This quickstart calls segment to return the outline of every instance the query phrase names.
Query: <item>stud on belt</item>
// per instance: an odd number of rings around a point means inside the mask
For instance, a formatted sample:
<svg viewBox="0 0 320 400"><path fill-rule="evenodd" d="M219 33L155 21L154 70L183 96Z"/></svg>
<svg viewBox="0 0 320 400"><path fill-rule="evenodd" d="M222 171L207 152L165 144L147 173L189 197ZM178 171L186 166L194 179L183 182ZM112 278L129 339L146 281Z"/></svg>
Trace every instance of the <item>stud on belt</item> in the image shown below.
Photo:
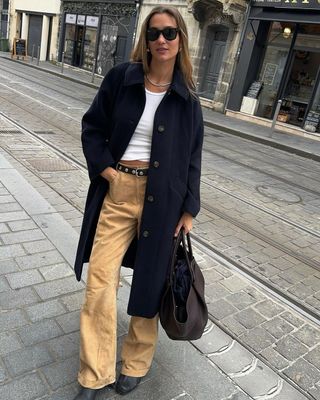
<svg viewBox="0 0 320 400"><path fill-rule="evenodd" d="M138 177L147 176L148 174L148 168L132 168L128 166L118 163L116 169L122 172L137 176Z"/></svg>

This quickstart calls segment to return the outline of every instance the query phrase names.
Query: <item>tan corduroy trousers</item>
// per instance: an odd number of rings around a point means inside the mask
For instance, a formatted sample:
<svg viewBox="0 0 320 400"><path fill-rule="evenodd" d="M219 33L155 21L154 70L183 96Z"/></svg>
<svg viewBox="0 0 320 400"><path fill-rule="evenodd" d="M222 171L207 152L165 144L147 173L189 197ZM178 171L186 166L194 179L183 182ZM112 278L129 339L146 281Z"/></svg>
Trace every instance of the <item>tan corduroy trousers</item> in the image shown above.
<svg viewBox="0 0 320 400"><path fill-rule="evenodd" d="M121 261L131 241L139 230L144 200L146 181L146 177L140 177L119 171L105 198L100 214L89 264L85 299L80 318L80 370L78 376L79 383L84 387L98 389L115 382L117 330L117 311L116 298L119 281ZM128 334L124 341L121 354L122 364L122 374L130 376L139 377L145 376L151 365L158 337L158 316L151 319L139 317L131 317Z"/></svg>

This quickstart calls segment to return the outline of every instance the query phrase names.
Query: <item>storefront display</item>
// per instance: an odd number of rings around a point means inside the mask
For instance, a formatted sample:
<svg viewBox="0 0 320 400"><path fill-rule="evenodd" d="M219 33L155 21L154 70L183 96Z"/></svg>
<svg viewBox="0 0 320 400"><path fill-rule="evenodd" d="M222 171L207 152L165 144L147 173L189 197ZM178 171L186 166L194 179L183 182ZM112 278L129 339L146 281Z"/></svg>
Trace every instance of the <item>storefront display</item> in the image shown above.
<svg viewBox="0 0 320 400"><path fill-rule="evenodd" d="M249 15L241 53L235 76L246 76L245 80L234 85L227 108L238 112L243 96L245 96L252 83L257 81L262 83L262 89L258 98L259 104L254 115L269 119L273 118L278 101L283 100L277 120L303 128L310 132L313 131L320 132L320 125L316 123L317 115L320 111L320 19L320 3L311 1L295 2L278 1L278 2L267 1L255 1ZM262 4L264 8L255 7Z"/></svg>
<svg viewBox="0 0 320 400"><path fill-rule="evenodd" d="M80 0L74 1L62 0L62 9L63 11L61 23L62 27L61 31L59 47L59 60L62 61L62 54L64 51L64 59L66 63L104 76L112 67L122 62L129 60L132 48L134 31L136 27L138 6L135 0L125 0L121 1L115 0L89 0L91 1Z"/></svg>
<svg viewBox="0 0 320 400"><path fill-rule="evenodd" d="M64 53L65 51L64 61L69 64L89 70L92 70L95 57L96 44L97 30L99 21L99 17L71 14L66 14L65 20L66 24L65 29L65 38Z"/></svg>

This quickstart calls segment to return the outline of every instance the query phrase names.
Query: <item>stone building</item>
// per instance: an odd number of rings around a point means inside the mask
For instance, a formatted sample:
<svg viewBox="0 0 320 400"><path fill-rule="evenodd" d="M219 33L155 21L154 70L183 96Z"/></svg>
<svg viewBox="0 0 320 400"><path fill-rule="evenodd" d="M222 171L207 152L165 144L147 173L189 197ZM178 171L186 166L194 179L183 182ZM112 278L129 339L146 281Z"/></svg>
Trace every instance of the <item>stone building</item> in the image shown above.
<svg viewBox="0 0 320 400"><path fill-rule="evenodd" d="M235 78L227 108L228 114L236 117L269 126L277 121L276 129L301 135L320 135L320 0L252 0L250 6L244 31L239 59L235 73Z"/></svg>
<svg viewBox="0 0 320 400"><path fill-rule="evenodd" d="M138 26L138 32L145 17L153 7L159 4L167 4L178 8L186 21L190 40L190 47L192 60L194 68L194 77L197 84L198 92L201 98L202 104L218 111L224 111L230 90L230 84L232 80L237 52L244 23L244 18L247 6L245 0L238 0L234 1L224 0L219 1L217 0L163 0L159 1L153 0L148 1L143 1L141 8Z"/></svg>
<svg viewBox="0 0 320 400"><path fill-rule="evenodd" d="M9 35L10 45L12 45L14 38L18 38L25 39L27 44L26 49L29 56L33 55L37 56L39 48L39 52L40 60L48 60L56 55L57 47L56 48L57 42L59 22L60 6L60 0L48 0L44 1L34 0L10 0L10 20Z"/></svg>
<svg viewBox="0 0 320 400"><path fill-rule="evenodd" d="M9 4L9 0L0 0L0 39L7 39L8 37L8 14Z"/></svg>

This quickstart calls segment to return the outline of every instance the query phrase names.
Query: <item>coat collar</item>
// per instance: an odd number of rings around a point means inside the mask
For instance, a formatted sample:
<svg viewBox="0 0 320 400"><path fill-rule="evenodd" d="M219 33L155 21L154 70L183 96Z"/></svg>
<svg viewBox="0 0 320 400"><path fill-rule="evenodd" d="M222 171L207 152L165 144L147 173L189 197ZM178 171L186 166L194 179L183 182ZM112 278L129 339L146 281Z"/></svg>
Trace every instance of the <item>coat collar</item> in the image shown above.
<svg viewBox="0 0 320 400"><path fill-rule="evenodd" d="M144 74L143 70L142 63L130 63L125 73L124 85L129 86L139 84L144 85ZM179 95L186 100L189 96L189 92L184 81L181 73L178 68L175 68L174 71L172 83L170 89L174 91Z"/></svg>

